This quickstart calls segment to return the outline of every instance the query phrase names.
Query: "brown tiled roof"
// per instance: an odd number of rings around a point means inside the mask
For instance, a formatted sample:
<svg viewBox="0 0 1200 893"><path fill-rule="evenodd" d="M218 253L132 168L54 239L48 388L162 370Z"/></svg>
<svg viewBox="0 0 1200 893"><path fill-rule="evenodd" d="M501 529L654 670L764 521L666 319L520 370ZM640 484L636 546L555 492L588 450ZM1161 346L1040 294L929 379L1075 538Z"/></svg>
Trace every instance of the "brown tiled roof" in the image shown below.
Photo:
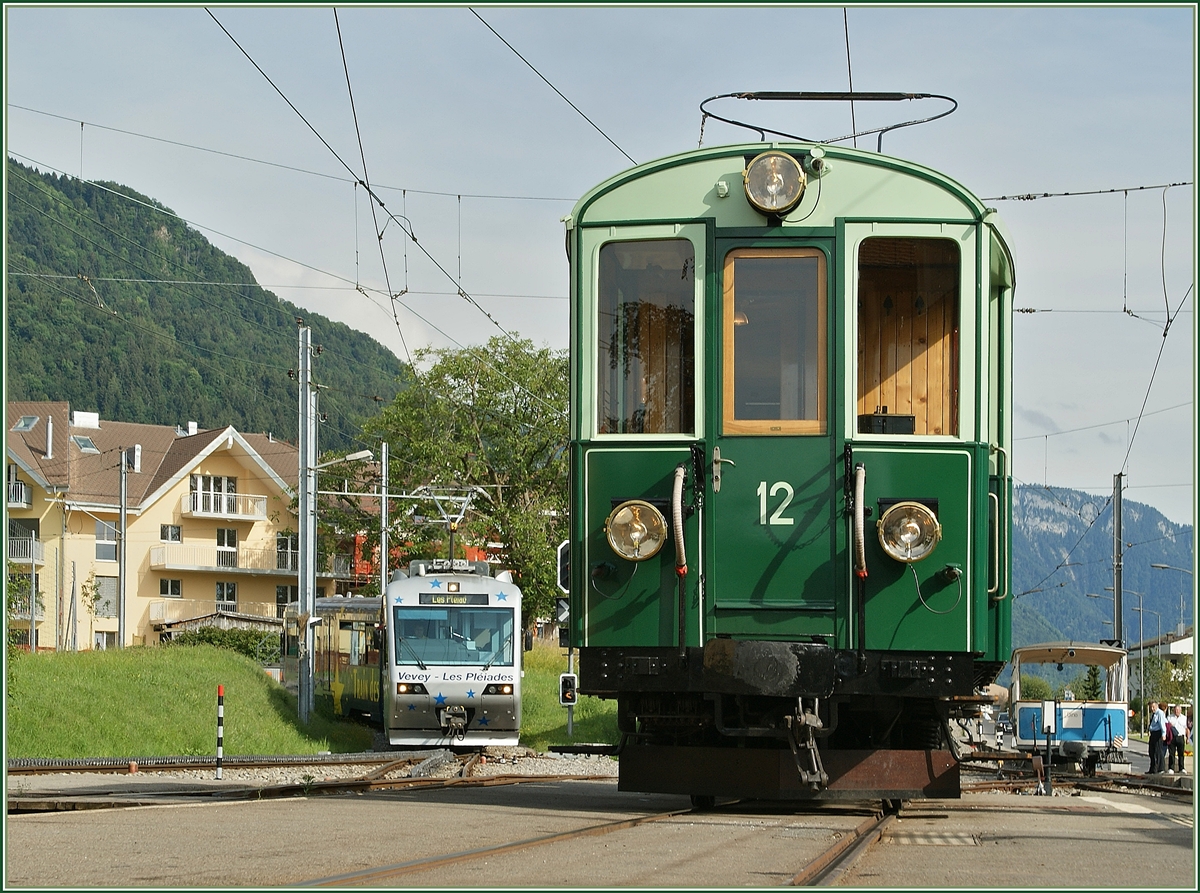
<svg viewBox="0 0 1200 893"><path fill-rule="evenodd" d="M115 506L119 500L119 451L141 444L141 472L126 474L128 504L135 508L195 462L215 440L233 429L229 428L209 429L185 436L173 426L132 423L101 419L98 428L70 425L69 404L62 402L9 402L7 444L10 455L31 468L51 487L67 488L71 501ZM298 448L265 434L241 435L252 451L289 486L295 488L298 472ZM70 439L73 434L89 437L100 454L85 452ZM38 421L29 431L15 432L11 429L24 416L38 416ZM46 448L47 418L53 417L53 451L48 459Z"/></svg>
<svg viewBox="0 0 1200 893"><path fill-rule="evenodd" d="M7 406L7 445L10 452L23 463L34 470L46 483L55 488L65 487L68 482L69 454L67 449L68 439L69 404L65 402L10 402ZM37 416L37 422L29 431L15 432L12 428L25 416ZM53 416L53 448L47 452L47 434Z"/></svg>
<svg viewBox="0 0 1200 893"><path fill-rule="evenodd" d="M268 434L250 434L242 433L243 437L265 462L293 489L297 489L299 471L297 447L285 441L281 441Z"/></svg>

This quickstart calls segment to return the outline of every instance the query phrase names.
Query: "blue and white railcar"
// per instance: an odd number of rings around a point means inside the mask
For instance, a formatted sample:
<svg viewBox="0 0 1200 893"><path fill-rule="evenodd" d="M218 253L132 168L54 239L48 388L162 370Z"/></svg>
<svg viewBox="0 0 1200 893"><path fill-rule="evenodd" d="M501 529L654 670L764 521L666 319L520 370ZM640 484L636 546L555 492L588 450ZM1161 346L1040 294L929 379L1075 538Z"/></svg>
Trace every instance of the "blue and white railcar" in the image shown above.
<svg viewBox="0 0 1200 893"><path fill-rule="evenodd" d="M1060 696L1052 701L1055 721L1049 734L1051 754L1065 762L1078 762L1090 776L1101 763L1117 771L1128 765L1124 752L1128 736L1128 677L1127 652L1119 647L1090 643L1056 642L1023 647L1013 650L1009 711L1012 719L1014 745L1017 750L1040 754L1046 753L1047 738L1043 716L1045 702L1022 697L1021 676L1033 666L1053 666L1061 674L1069 666L1098 667L1101 672L1101 692L1098 698L1086 698L1066 685Z"/></svg>
<svg viewBox="0 0 1200 893"><path fill-rule="evenodd" d="M491 577L486 562L438 559L411 562L407 571L395 571L387 589L384 620L388 650L384 704L384 729L391 745L475 747L518 744L521 716L521 592L507 571Z"/></svg>

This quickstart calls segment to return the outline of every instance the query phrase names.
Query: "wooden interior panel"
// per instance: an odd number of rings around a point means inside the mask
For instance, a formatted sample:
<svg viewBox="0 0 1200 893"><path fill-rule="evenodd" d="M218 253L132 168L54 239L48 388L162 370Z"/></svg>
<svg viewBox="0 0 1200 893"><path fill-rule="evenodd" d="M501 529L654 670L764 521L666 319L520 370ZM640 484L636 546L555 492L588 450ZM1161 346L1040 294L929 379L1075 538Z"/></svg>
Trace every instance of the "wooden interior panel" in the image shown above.
<svg viewBox="0 0 1200 893"><path fill-rule="evenodd" d="M859 254L858 414L913 415L915 435L957 434L958 427L958 335L960 270L957 244L947 239L874 238L863 241Z"/></svg>

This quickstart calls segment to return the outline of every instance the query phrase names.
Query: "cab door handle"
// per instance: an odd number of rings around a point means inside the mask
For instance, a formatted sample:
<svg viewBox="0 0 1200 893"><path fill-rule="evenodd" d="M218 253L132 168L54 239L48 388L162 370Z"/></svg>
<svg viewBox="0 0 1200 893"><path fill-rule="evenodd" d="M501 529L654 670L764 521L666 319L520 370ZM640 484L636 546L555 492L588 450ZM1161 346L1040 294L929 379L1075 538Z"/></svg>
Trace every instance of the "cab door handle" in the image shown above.
<svg viewBox="0 0 1200 893"><path fill-rule="evenodd" d="M724 463L736 467L736 463L733 460L721 458L719 447L714 447L713 453L712 468L713 492L719 492L721 485L721 464Z"/></svg>

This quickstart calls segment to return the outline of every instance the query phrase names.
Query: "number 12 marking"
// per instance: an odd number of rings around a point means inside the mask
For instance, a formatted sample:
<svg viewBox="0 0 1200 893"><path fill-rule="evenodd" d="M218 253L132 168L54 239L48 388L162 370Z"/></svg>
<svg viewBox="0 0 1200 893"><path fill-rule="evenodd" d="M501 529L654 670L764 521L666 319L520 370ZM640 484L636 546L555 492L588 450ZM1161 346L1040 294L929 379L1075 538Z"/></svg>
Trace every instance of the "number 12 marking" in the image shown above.
<svg viewBox="0 0 1200 893"><path fill-rule="evenodd" d="M773 497L782 490L785 494L782 501L770 516L769 521L767 515L768 486L766 481L761 481L757 489L760 505L759 524L764 525L791 525L795 523L794 519L782 515L794 498L794 491L791 485L783 481L773 483L770 487L769 494Z"/></svg>

